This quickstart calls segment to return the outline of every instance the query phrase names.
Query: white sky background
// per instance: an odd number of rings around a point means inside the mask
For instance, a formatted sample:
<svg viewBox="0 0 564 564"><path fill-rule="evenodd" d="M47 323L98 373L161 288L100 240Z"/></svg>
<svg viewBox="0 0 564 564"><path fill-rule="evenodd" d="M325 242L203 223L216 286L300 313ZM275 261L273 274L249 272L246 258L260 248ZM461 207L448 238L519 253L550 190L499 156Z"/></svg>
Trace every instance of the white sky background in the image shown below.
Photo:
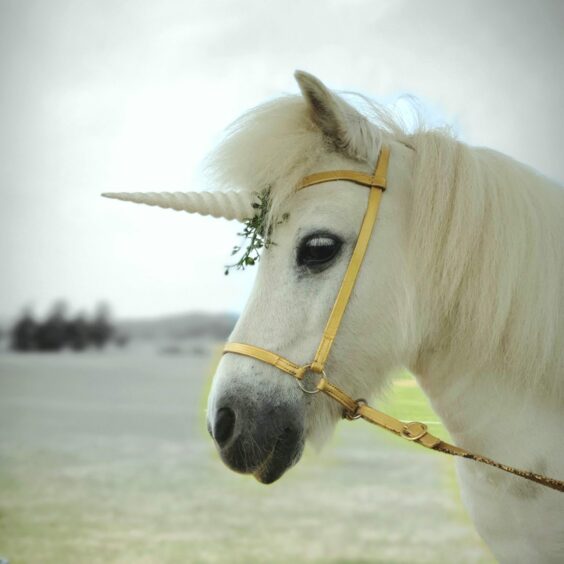
<svg viewBox="0 0 564 564"><path fill-rule="evenodd" d="M101 199L99 192L205 189L197 167L225 126L245 110L279 93L298 91L291 76L295 68L311 71L333 88L358 91L388 102L404 92L420 97L433 117L452 123L463 141L495 148L529 164L561 182L564 178L561 137L564 130L563 103L564 4L558 1L474 1L470 2L377 0L285 2L192 0L124 1L0 0L0 270L0 317L14 316L24 304L33 304L37 313L43 313L55 297L66 297L74 308L90 309L99 298L111 301L118 316L139 316L192 310L241 311L253 283L253 270L224 277L223 268L235 239L238 224Z"/></svg>

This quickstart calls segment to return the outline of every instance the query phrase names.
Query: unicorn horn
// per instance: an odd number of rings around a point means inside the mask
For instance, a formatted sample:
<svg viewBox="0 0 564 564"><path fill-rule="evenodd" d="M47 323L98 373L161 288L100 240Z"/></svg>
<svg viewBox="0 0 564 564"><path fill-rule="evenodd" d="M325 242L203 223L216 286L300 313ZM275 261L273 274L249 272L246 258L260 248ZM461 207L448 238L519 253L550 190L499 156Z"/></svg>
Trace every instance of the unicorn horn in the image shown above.
<svg viewBox="0 0 564 564"><path fill-rule="evenodd" d="M210 215L214 217L241 221L252 218L255 214L250 193L235 191L218 191L216 192L150 192L144 193L138 192L126 193L128 192L102 193L103 197L155 206L204 215Z"/></svg>

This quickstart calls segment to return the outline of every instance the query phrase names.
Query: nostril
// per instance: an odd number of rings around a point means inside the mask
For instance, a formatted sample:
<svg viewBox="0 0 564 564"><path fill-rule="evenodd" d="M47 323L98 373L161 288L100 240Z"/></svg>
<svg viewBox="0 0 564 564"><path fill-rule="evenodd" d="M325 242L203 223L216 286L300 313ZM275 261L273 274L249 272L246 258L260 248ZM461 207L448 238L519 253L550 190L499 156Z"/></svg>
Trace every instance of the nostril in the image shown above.
<svg viewBox="0 0 564 564"><path fill-rule="evenodd" d="M223 446L231 437L233 433L235 422L235 414L231 408L223 407L218 410L215 422L213 436L219 446Z"/></svg>

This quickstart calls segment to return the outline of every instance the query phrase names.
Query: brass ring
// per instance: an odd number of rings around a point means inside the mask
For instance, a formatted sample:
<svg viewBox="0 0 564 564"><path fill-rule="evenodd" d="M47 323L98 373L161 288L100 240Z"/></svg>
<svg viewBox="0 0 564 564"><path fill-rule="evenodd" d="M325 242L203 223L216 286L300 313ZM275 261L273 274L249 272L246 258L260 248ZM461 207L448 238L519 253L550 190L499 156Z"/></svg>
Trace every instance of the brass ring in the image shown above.
<svg viewBox="0 0 564 564"><path fill-rule="evenodd" d="M318 386L322 379L327 379L326 373L323 369L320 375L320 378L315 388L312 390L307 389L302 383L302 381L298 379L297 381L300 388L304 393L312 395L319 393L321 391ZM312 370L309 366L304 375L304 378L306 373Z"/></svg>
<svg viewBox="0 0 564 564"><path fill-rule="evenodd" d="M404 438L411 441L415 441L423 437L428 431L427 425L416 421L412 422L406 423L400 432L400 435ZM412 430L411 426L418 426L418 429Z"/></svg>
<svg viewBox="0 0 564 564"><path fill-rule="evenodd" d="M343 415L346 419L351 421L359 419L361 416L360 411L359 413L359 408L364 405L367 405L367 401L363 398L360 398L356 400L355 401L356 406L354 412L348 412L344 411Z"/></svg>

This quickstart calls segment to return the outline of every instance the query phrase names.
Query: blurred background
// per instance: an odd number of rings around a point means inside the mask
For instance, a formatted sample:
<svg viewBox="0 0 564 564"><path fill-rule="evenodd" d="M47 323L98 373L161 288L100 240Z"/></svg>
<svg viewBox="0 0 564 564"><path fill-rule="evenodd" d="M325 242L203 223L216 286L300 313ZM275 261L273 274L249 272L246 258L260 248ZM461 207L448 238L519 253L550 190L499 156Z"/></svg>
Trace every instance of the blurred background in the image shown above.
<svg viewBox="0 0 564 564"><path fill-rule="evenodd" d="M561 2L357 0L270 3L255 1L136 1L0 0L0 257L0 557L13 563L184 562L448 562L492 562L492 557L476 535L459 502L452 462L404 445L361 425L341 424L331 444L320 454L311 453L279 482L267 488L224 469L205 430L205 399L220 348L245 304L253 283L254 269L222 275L239 228L237 224L101 199L100 192L210 189L201 160L221 138L224 127L244 111L279 94L298 92L291 73L298 68L314 73L334 89L358 91L405 112L404 94L415 95L429 124L450 124L463 142L495 148L563 182L564 161L561 157L564 34L564 10ZM437 434L445 433L409 374L399 374L384 407L402 418L428 420Z"/></svg>

